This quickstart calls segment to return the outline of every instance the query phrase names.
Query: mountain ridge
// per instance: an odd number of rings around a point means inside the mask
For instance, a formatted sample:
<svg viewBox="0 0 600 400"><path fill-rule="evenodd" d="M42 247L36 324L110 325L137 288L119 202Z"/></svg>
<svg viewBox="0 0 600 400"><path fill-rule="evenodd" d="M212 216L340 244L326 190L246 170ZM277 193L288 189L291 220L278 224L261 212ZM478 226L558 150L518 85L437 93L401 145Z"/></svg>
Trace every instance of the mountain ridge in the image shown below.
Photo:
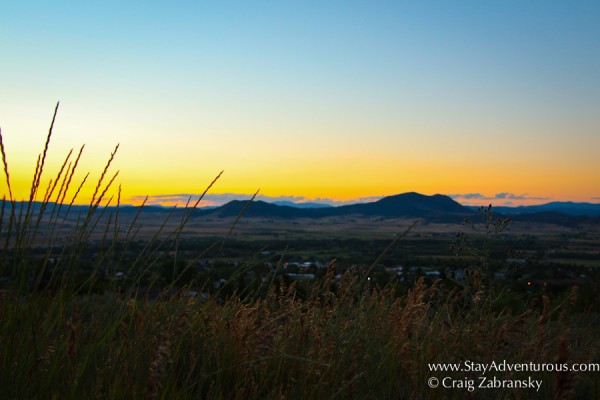
<svg viewBox="0 0 600 400"><path fill-rule="evenodd" d="M476 207L462 205L448 196L439 194L425 195L414 192L408 192L384 197L372 202L335 206L319 205L319 203L309 203L304 207L295 206L286 202L280 203L255 200L248 206L248 200L234 200L220 206L200 207L194 211L194 216L237 217L244 211L244 217L259 217L289 219L300 218L317 218L355 216L391 218L415 218L438 222L456 222L476 215ZM515 221L553 223L561 225L575 225L583 223L600 223L600 204L567 202L552 202L546 204L531 206L507 207L501 206L493 207L493 212L499 216L509 217ZM156 205L145 205L143 212L160 215L171 213L178 214L184 211L183 207L168 207ZM133 214L139 211L139 206L121 205L118 212L122 215ZM89 205L72 205L71 213L85 213L89 209ZM0 200L5 214L10 213L11 202ZM45 212L51 212L55 203L49 203ZM36 202L33 206L33 210L39 210L42 203ZM27 202L17 202L17 207L26 206ZM63 204L60 208L63 213L69 207Z"/></svg>
<svg viewBox="0 0 600 400"><path fill-rule="evenodd" d="M447 196L439 195L428 196L412 192L388 196L373 202L322 208L298 208L282 205L278 205L261 201L254 201L245 212L245 216L252 217L308 218L317 218L355 215L392 218L397 217L409 217L443 221L458 219L473 215L476 212L462 205ZM247 201L232 201L207 213L223 217L239 215L247 204Z"/></svg>
<svg viewBox="0 0 600 400"><path fill-rule="evenodd" d="M498 212L507 215L513 215L528 214L542 212L557 212L573 216L581 216L596 217L600 216L600 204L585 202L574 202L570 201L562 202L556 201L543 204L513 207L501 206L493 207Z"/></svg>

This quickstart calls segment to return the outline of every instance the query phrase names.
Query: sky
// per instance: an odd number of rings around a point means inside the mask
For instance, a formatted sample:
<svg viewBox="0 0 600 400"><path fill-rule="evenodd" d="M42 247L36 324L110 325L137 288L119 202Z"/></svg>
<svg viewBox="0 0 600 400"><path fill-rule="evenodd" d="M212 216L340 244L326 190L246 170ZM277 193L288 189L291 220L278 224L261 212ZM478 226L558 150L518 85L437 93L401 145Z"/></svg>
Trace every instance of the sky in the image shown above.
<svg viewBox="0 0 600 400"><path fill-rule="evenodd" d="M425 194L447 194L466 204L531 204L552 201L600 201L600 1L511 0L485 1L243 1L45 2L0 0L0 123L14 197L28 198L38 155L42 151L56 102L60 104L42 180L44 186L53 177L70 149L86 145L74 182L91 172L77 202L88 202L111 151L120 144L110 171L120 173L114 183L122 187L121 202L136 204L148 195L151 203L165 204L201 193L222 170L205 205L215 204L233 194L246 199L258 190L265 199L317 200L345 203L413 191ZM2 192L7 193L6 181L2 180Z"/></svg>

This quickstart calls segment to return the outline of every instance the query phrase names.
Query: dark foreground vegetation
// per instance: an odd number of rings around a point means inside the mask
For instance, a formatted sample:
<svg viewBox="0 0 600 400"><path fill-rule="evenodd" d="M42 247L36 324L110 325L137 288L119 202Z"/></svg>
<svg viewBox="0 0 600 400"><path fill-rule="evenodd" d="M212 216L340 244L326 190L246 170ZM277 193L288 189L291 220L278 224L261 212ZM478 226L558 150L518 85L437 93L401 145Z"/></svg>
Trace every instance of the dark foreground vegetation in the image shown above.
<svg viewBox="0 0 600 400"><path fill-rule="evenodd" d="M394 253L410 232L410 228L376 251L368 262L321 262L307 258L290 266L285 249L274 255L257 246L255 256L241 257L227 254L236 244L227 236L201 250L180 238L198 203L188 205L172 232L159 229L151 239L138 241L135 217L127 226L121 226L118 210L105 208L113 180L108 173L113 154L98 180L91 205L66 228L63 223L80 190L74 179L79 157L67 159L44 193L39 189L50 135L38 162L29 201L17 205L12 196L7 158L2 144L7 196L2 204L0 269L0 397L5 398L108 398L297 399L600 398L600 325L596 274L588 269L561 278L527 275L518 257L513 264L494 258L494 241L509 222L495 217L489 208L482 211L481 231L473 242L466 233L457 235L452 251L460 255L456 264L434 265L435 270L407 268L413 261ZM456 381L478 380L482 372L432 372L429 364L466 362L550 365L545 371L496 371L485 376L502 380L541 380L539 388L430 388L430 378L450 377ZM594 372L555 371L559 366L585 363ZM42 209L30 205L41 199Z"/></svg>

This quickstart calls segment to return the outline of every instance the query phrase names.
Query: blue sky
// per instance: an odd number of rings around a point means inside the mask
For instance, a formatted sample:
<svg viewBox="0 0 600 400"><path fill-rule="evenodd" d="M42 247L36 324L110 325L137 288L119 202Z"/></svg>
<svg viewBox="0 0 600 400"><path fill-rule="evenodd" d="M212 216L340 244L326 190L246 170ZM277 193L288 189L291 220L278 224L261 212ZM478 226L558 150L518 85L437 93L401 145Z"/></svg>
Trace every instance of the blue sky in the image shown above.
<svg viewBox="0 0 600 400"><path fill-rule="evenodd" d="M62 101L54 144L57 164L67 149L87 142L88 169L96 171L116 143L122 143L117 164L127 196L198 193L223 168L226 172L214 189L220 193L253 193L257 187L267 196L325 197L346 200L411 191L426 193L481 193L491 198L497 193L529 194L534 198L589 200L598 196L600 132L600 1L510 1L178 2L105 2L94 4L75 2L4 2L0 3L0 121L17 187L26 188L56 101Z"/></svg>

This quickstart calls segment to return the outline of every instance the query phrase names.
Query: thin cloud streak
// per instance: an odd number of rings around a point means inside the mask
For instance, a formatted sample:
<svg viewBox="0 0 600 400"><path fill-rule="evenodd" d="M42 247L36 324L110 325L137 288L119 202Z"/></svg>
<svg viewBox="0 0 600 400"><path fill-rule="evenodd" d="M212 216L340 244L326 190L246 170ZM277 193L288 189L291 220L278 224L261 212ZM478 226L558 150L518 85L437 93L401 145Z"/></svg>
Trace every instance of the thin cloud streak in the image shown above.
<svg viewBox="0 0 600 400"><path fill-rule="evenodd" d="M491 196L478 193L452 194L447 195L462 204L469 205L477 205L475 201L490 201L496 203L496 205L512 206L528 204L533 201L548 201L553 199L550 197L534 196L527 193L520 194L516 194L508 192L501 192Z"/></svg>

